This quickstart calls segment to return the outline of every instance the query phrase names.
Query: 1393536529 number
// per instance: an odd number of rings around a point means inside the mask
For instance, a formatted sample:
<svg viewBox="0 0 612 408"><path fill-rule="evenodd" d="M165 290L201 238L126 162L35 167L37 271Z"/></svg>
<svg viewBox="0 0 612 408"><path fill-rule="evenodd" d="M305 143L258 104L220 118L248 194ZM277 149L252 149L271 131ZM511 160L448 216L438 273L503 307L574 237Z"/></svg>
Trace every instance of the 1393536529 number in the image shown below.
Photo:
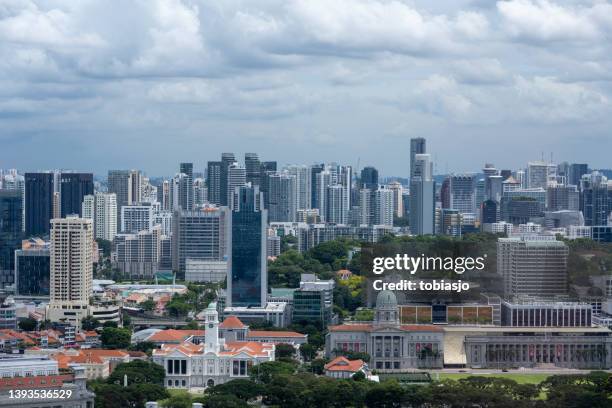
<svg viewBox="0 0 612 408"><path fill-rule="evenodd" d="M19 389L15 390L9 390L9 398L12 399L69 399L72 394L72 390L58 389Z"/></svg>

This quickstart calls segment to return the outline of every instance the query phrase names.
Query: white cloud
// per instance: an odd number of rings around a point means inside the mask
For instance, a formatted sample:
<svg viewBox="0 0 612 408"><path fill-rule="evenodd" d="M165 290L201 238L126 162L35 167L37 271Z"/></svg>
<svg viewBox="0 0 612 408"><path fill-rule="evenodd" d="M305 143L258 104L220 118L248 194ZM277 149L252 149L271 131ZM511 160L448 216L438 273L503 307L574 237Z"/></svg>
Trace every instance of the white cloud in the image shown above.
<svg viewBox="0 0 612 408"><path fill-rule="evenodd" d="M546 0L513 0L509 1L498 1L497 6L506 30L513 36L521 39L537 41L591 41L601 39L604 34L603 30L610 20L606 21L599 16L612 14L612 5L606 4L597 4L592 7L576 6L565 6Z"/></svg>

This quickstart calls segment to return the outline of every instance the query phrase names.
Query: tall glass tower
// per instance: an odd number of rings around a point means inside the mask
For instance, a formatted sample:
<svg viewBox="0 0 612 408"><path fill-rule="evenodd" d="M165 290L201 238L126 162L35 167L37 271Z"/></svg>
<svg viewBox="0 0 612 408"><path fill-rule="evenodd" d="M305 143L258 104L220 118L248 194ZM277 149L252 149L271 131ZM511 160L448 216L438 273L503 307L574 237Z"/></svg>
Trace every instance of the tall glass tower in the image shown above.
<svg viewBox="0 0 612 408"><path fill-rule="evenodd" d="M267 299L267 268L266 249L267 237L266 233L267 219L267 211L261 207L261 199L258 187L243 186L237 189L237 197L233 200L236 204L232 212L229 255L228 257L227 306L232 307L265 307Z"/></svg>

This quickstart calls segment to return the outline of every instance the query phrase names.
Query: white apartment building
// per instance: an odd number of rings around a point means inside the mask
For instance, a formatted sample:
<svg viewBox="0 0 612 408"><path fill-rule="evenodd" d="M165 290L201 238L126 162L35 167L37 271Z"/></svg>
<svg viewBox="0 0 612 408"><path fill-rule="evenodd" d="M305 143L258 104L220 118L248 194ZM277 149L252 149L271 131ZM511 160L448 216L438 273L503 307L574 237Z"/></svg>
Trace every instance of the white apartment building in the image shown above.
<svg viewBox="0 0 612 408"><path fill-rule="evenodd" d="M83 218L90 219L94 221L94 235L96 239L102 239L112 241L117 233L117 199L115 193L97 193L94 195L89 195L85 196L82 205Z"/></svg>
<svg viewBox="0 0 612 408"><path fill-rule="evenodd" d="M92 291L93 267L93 224L92 220L80 218L76 216L68 216L67 218L51 219L50 278L50 299L48 317L52 322L65 322L80 328L81 319L88 315L89 301Z"/></svg>

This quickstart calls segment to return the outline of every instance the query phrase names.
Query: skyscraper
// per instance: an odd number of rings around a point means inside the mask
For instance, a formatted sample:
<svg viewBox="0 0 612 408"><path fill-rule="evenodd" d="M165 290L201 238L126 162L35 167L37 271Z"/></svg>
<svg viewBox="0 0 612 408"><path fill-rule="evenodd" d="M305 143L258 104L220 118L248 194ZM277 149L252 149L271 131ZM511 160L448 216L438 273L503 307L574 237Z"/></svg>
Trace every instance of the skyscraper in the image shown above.
<svg viewBox="0 0 612 408"><path fill-rule="evenodd" d="M48 298L50 293L50 248L49 243L39 239L31 239L23 241L21 249L15 250L15 292L17 296L38 297L44 297Z"/></svg>
<svg viewBox="0 0 612 408"><path fill-rule="evenodd" d="M610 190L612 190L606 177L598 171L595 171L590 174L583 175L581 181L581 193L580 208L584 215L585 225L590 226L603 226L607 225L609 213L612 211L612 203Z"/></svg>
<svg viewBox="0 0 612 408"><path fill-rule="evenodd" d="M296 197L296 203L297 209L307 209L311 208L311 180L309 167L302 165L292 165L285 168L288 174L295 177L296 183L296 187L295 191ZM272 219L271 214L270 217Z"/></svg>
<svg viewBox="0 0 612 408"><path fill-rule="evenodd" d="M348 209L346 199L346 189L341 185L329 185L326 190L325 217L325 222L330 223L343 225L348 223Z"/></svg>
<svg viewBox="0 0 612 408"><path fill-rule="evenodd" d="M25 231L28 236L37 235L48 235L50 228L50 221L53 215L54 173L25 173Z"/></svg>
<svg viewBox="0 0 612 408"><path fill-rule="evenodd" d="M75 214L81 216L82 214L82 208L83 198L87 195L93 194L93 173L61 173L59 176L59 187L61 207L60 215L63 218L69 215Z"/></svg>
<svg viewBox="0 0 612 408"><path fill-rule="evenodd" d="M547 190L547 197L546 202L548 211L556 211L565 210L578 211L580 199L578 190L576 185L564 185L555 182L548 185Z"/></svg>
<svg viewBox="0 0 612 408"><path fill-rule="evenodd" d="M52 322L64 322L80 328L81 319L88 315L89 301L92 291L93 265L93 221L72 216L65 218L51 220L51 245L50 256L51 260L49 318Z"/></svg>
<svg viewBox="0 0 612 408"><path fill-rule="evenodd" d="M373 222L376 225L382 225L393 226L393 191L387 188L382 187L374 191L374 210L375 212Z"/></svg>
<svg viewBox="0 0 612 408"><path fill-rule="evenodd" d="M236 191L236 188L241 187L246 185L246 169L242 166L237 163L233 163L228 167L227 178L227 187L228 205L232 210L234 207L234 199Z"/></svg>
<svg viewBox="0 0 612 408"><path fill-rule="evenodd" d="M15 250L20 249L23 232L22 231L22 194L21 190L11 189L0 189L0 287L4 287L13 283L15 255Z"/></svg>
<svg viewBox="0 0 612 408"><path fill-rule="evenodd" d="M259 186L261 183L261 164L257 153L245 153L246 183L251 183L254 187L255 185Z"/></svg>
<svg viewBox="0 0 612 408"><path fill-rule="evenodd" d="M260 207L261 198L257 187L240 187L238 191L235 210L231 214L231 234L228 259L227 300L227 307L246 306L265 307L267 300L267 265L266 252L267 236L266 232L267 226L267 210Z"/></svg>
<svg viewBox="0 0 612 408"><path fill-rule="evenodd" d="M569 168L568 184L573 185L580 186L580 182L583 175L588 173L588 165L585 163L572 163Z"/></svg>
<svg viewBox="0 0 612 408"><path fill-rule="evenodd" d="M410 172L409 176L411 182L411 178L415 170L416 158L416 154L426 154L426 142L425 138L410 138Z"/></svg>
<svg viewBox="0 0 612 408"><path fill-rule="evenodd" d="M223 163L219 161L209 161L207 165L207 179L208 201L211 203L219 205L221 204L221 170Z"/></svg>
<svg viewBox="0 0 612 408"><path fill-rule="evenodd" d="M140 182L141 176L139 171L135 170L109 170L107 182L108 186L108 193L116 193L117 209L118 216L121 216L121 208L127 205L139 204L141 200L140 191Z"/></svg>
<svg viewBox="0 0 612 408"><path fill-rule="evenodd" d="M83 218L92 219L94 223L94 235L95 239L102 239L112 241L117 233L118 223L117 205L115 193L97 193L93 195L84 196L82 215Z"/></svg>
<svg viewBox="0 0 612 408"><path fill-rule="evenodd" d="M529 162L527 172L528 188L542 188L546 189L550 170L550 167L548 163L540 161L534 162Z"/></svg>
<svg viewBox="0 0 612 408"><path fill-rule="evenodd" d="M181 173L176 174L172 180L171 197L172 206L174 210L179 209L187 210L188 211L193 209L193 181L189 175L181 172Z"/></svg>
<svg viewBox="0 0 612 408"><path fill-rule="evenodd" d="M403 193L404 192L402 184L398 182L391 182L388 187L392 191L393 197L393 213L394 217L398 217L399 218L404 216L404 212Z"/></svg>
<svg viewBox="0 0 612 408"><path fill-rule="evenodd" d="M371 167L364 167L361 171L361 184L362 188L373 190L377 189L379 184L378 175L378 171L376 168L369 166Z"/></svg>
<svg viewBox="0 0 612 408"><path fill-rule="evenodd" d="M269 184L268 201L269 222L295 222L297 211L296 177L285 173L270 174L268 180Z"/></svg>
<svg viewBox="0 0 612 408"><path fill-rule="evenodd" d="M194 201L194 188L193 167L193 163L180 163L180 167L179 172L186 175L184 185L184 192L181 192L181 198L183 202L181 205L185 209L189 210L193 209Z"/></svg>
<svg viewBox="0 0 612 408"><path fill-rule="evenodd" d="M228 229L231 222L229 211L227 207L205 207L192 211L178 210L174 212L174 216L172 224L173 231L172 238L172 269L177 272L179 278L184 279L187 259L221 261L225 259L227 252Z"/></svg>
<svg viewBox="0 0 612 408"><path fill-rule="evenodd" d="M315 164L310 167L311 187L311 208L318 208L320 191L318 184L318 174L322 172L325 168L324 164Z"/></svg>
<svg viewBox="0 0 612 408"><path fill-rule="evenodd" d="M232 164L236 163L235 157L233 153L222 153L221 161L220 176L220 204L224 206L230 206L233 195L233 190L228 187L229 168ZM244 173L244 177L246 181L246 168Z"/></svg>
<svg viewBox="0 0 612 408"><path fill-rule="evenodd" d="M456 174L451 176L450 177L450 184L449 188L450 200L450 207L447 208L458 210L461 214L476 213L475 182L474 175L468 174Z"/></svg>
<svg viewBox="0 0 612 408"><path fill-rule="evenodd" d="M412 234L419 235L434 234L435 200L435 183L433 179L433 165L429 154L415 154L414 171L411 178L410 197L410 228Z"/></svg>

